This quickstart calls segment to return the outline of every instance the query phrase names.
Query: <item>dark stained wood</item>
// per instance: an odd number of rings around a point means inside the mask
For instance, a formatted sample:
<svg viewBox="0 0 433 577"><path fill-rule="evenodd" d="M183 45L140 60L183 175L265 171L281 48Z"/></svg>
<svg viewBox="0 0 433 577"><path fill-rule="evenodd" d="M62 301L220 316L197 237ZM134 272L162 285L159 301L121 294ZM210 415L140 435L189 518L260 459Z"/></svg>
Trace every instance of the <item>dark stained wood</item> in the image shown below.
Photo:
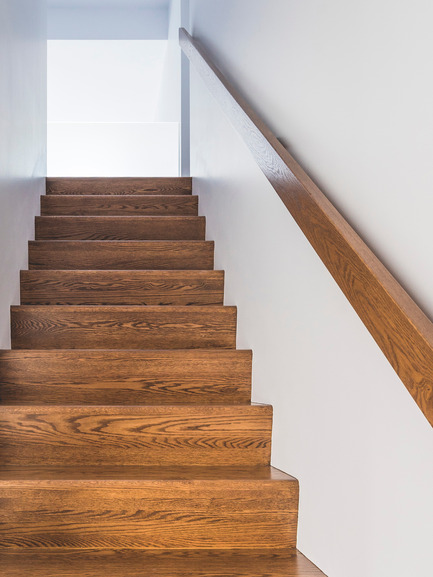
<svg viewBox="0 0 433 577"><path fill-rule="evenodd" d="M85 270L89 269L106 270L139 270L143 269L162 270L172 269L205 270L213 269L214 263L214 243L210 241L30 241L29 246L29 269L61 270L76 269Z"/></svg>
<svg viewBox="0 0 433 577"><path fill-rule="evenodd" d="M198 196L167 196L155 196L151 195L141 196L134 195L130 196L124 195L117 196L109 195L105 196L101 195L75 196L69 195L42 195L41 200L41 216L48 216L60 215L69 216L180 216L198 216Z"/></svg>
<svg viewBox="0 0 433 577"><path fill-rule="evenodd" d="M123 349L218 348L236 348L236 307L181 307L159 306L140 307L128 306L13 306L11 310L11 332L12 348L17 349L90 349L113 348Z"/></svg>
<svg viewBox="0 0 433 577"><path fill-rule="evenodd" d="M252 356L251 351L235 350L155 350L149 351L101 350L30 350L0 351L0 402L4 405L51 404L116 405L158 404L249 404L251 397L251 374Z"/></svg>
<svg viewBox="0 0 433 577"><path fill-rule="evenodd" d="M21 305L61 305L65 304L74 305L222 305L224 300L224 271L39 271L21 271Z"/></svg>
<svg viewBox="0 0 433 577"><path fill-rule="evenodd" d="M324 577L323 573L295 549L286 550L261 550L257 548L253 550L183 551L153 551L149 552L128 550L75 551L71 550L58 551L28 550L12 550L0 552L0 562L4 577L181 577Z"/></svg>
<svg viewBox="0 0 433 577"><path fill-rule="evenodd" d="M143 216L139 217L101 216L49 216L35 218L35 240L205 240L205 217L171 217Z"/></svg>
<svg viewBox="0 0 433 577"><path fill-rule="evenodd" d="M258 164L305 235L393 367L428 420L433 426L433 324L305 172L287 151L246 101L228 81L213 63L201 45L182 28L180 32L180 42L183 50L203 78L210 90L243 138Z"/></svg>
<svg viewBox="0 0 433 577"><path fill-rule="evenodd" d="M100 194L105 195L144 195L148 194L153 195L190 195L192 192L192 179L188 177L170 178L59 178L47 178L47 184L46 188L47 194L64 195L96 195Z"/></svg>
<svg viewBox="0 0 433 577"><path fill-rule="evenodd" d="M36 406L20 407L0 406L0 452L2 465L18 465L30 467L53 466L100 466L172 466L188 464L198 466L269 466L271 442L272 408L264 405L240 406L184 406Z"/></svg>

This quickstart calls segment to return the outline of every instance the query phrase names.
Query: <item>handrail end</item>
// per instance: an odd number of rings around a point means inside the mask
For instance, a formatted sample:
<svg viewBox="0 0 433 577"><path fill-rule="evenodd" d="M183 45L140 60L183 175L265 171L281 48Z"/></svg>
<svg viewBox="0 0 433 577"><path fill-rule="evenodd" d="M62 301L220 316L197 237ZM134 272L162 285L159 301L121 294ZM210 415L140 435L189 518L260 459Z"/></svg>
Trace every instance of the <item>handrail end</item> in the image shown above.
<svg viewBox="0 0 433 577"><path fill-rule="evenodd" d="M180 27L179 30L179 42L186 39L192 39L191 35L190 35L184 27Z"/></svg>

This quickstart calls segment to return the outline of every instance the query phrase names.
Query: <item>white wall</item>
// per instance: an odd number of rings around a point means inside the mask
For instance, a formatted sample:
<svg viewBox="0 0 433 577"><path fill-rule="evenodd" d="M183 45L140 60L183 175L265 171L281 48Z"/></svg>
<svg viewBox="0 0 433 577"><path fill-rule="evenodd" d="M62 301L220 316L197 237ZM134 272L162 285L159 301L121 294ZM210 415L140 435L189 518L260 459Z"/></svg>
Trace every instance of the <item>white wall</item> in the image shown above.
<svg viewBox="0 0 433 577"><path fill-rule="evenodd" d="M49 40L48 45L48 121L53 122L155 122L167 46L167 40Z"/></svg>
<svg viewBox="0 0 433 577"><path fill-rule="evenodd" d="M0 248L0 347L10 347L9 305L19 303L19 270L27 267L27 241L34 237L34 216L38 211L39 197L44 191L46 168L46 8L44 0L0 0Z"/></svg>
<svg viewBox="0 0 433 577"><path fill-rule="evenodd" d="M167 47L167 40L49 40L48 45L48 118L49 122L48 155L48 175L53 176L179 176L179 127L177 122L155 123Z"/></svg>
<svg viewBox="0 0 433 577"><path fill-rule="evenodd" d="M168 10L164 8L146 8L127 5L123 7L106 7L103 2L100 7L82 6L49 7L48 16L48 39L67 40L89 39L98 40L124 40L128 39L155 40L166 39L168 31Z"/></svg>
<svg viewBox="0 0 433 577"><path fill-rule="evenodd" d="M207 216L208 238L216 240L216 267L226 268L227 304L239 305L238 346L254 348L254 400L273 403L275 409L273 464L298 477L301 485L299 548L331 577L431 577L431 538L433 534L433 433L432 429L268 183L198 77L192 73L192 169L202 213ZM433 39L430 30L433 6L426 2L371 0L356 4L338 0L297 2L289 0L191 0L191 32L204 41L220 64L304 166L430 315L432 311L433 231L430 220L433 209L431 158L433 135L431 58Z"/></svg>
<svg viewBox="0 0 433 577"><path fill-rule="evenodd" d="M181 0L173 0L170 4L167 49L163 69L162 80L157 110L157 118L162 121L170 121L181 122L181 52L178 41L179 33L178 31L181 23Z"/></svg>
<svg viewBox="0 0 433 577"><path fill-rule="evenodd" d="M179 173L179 123L89 123L70 122L72 123L48 123L48 174L53 177L57 176L82 177L177 177Z"/></svg>
<svg viewBox="0 0 433 577"><path fill-rule="evenodd" d="M190 108L189 95L189 67L187 59L181 52L179 44L179 28L188 26L189 12L189 0L171 0L169 15L168 43L158 106L158 120L165 122L180 122L180 136L181 172L182 176L190 176L190 144L189 135L190 119L189 112Z"/></svg>

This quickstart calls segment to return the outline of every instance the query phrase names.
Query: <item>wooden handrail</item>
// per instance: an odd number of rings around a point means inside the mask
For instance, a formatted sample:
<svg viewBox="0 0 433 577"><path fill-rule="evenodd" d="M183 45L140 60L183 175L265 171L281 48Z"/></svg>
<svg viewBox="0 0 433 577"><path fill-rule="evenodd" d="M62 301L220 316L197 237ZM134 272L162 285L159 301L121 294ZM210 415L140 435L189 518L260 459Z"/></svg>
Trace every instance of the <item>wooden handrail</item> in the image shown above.
<svg viewBox="0 0 433 577"><path fill-rule="evenodd" d="M213 95L243 138L261 169L349 301L428 420L433 426L433 324L304 171L250 106L213 63L200 43L191 37L185 29L180 29L180 44L182 49L200 74Z"/></svg>

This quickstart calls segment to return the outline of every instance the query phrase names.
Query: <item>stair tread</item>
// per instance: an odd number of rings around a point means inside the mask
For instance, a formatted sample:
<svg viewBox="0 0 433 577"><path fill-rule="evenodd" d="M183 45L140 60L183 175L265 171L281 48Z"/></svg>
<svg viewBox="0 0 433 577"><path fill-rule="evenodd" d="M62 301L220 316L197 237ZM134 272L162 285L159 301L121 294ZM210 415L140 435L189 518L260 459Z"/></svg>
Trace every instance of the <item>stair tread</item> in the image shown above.
<svg viewBox="0 0 433 577"><path fill-rule="evenodd" d="M61 356L68 355L77 355L81 354L88 355L98 355L109 353L113 353L122 355L131 353L144 356L165 354L182 356L187 355L195 356L196 355L213 355L217 357L221 356L223 357L228 354L237 354L246 353L251 354L250 349L244 349L226 350L217 348L199 349L166 349L162 348L152 349L119 349L115 348L97 349L75 349L46 349L42 350L34 349L19 350L15 349L0 349L0 355L23 356L44 356L57 355Z"/></svg>
<svg viewBox="0 0 433 577"><path fill-rule="evenodd" d="M138 203L143 202L150 203L158 200L168 203L173 200L174 201L188 204L194 198L194 203L198 201L198 196L166 195L153 194L153 195L145 194L147 195L133 195L121 194L115 195L111 194L107 195L94 195L90 194L86 195L82 194L78 195L62 195L50 194L49 196L45 195L41 195L41 199L48 204L54 204L59 201L65 204L72 204L75 202L85 203L86 201L98 203L106 201L114 203L118 201L127 202L129 201Z"/></svg>
<svg viewBox="0 0 433 577"><path fill-rule="evenodd" d="M39 411L43 413L57 413L61 410L74 412L75 411L93 411L102 414L110 413L114 411L119 413L132 414L135 412L139 413L144 411L151 414L156 414L160 411L177 413L187 411L193 414L204 410L217 413L225 410L234 411L232 406L223 404L210 406L206 403L202 405L192 406L165 405L163 406L156 405L152 406L142 405L132 405L127 407L123 407L118 405L100 405L92 407L84 407L76 405L55 406L47 405L34 406L31 408L24 406L16 406L0 405L0 414L7 412L14 413L22 410L27 411L33 414ZM244 406L236 407L236 414L239 415L249 413L252 407L259 409L265 413L272 413L272 406L264 403L256 403L254 402Z"/></svg>
<svg viewBox="0 0 433 577"><path fill-rule="evenodd" d="M194 307L182 305L147 305L60 305L12 305L11 310L22 310L40 312L51 310L58 312L85 312L100 311L115 312L124 310L128 312L136 311L137 312L153 311L170 312L183 312L188 313L192 311L199 313L210 312L214 313L215 310L222 309L234 311L238 307L229 305L211 306L200 306Z"/></svg>
<svg viewBox="0 0 433 577"><path fill-rule="evenodd" d="M4 577L85 577L162 577L264 577L325 577L323 573L296 549L281 549L251 550L246 549L235 551L226 550L198 551L187 550L179 551L135 551L129 550L71 551L6 551L0 553L0 563Z"/></svg>
<svg viewBox="0 0 433 577"><path fill-rule="evenodd" d="M105 246L119 245L132 246L135 244L139 246L153 245L155 246L160 245L164 246L165 245L173 246L177 244L182 244L194 246L194 245L213 244L213 241L207 241L190 239L180 240L127 240L129 239L121 240L100 240L96 241L92 240L83 240L51 240L29 241L29 245L39 245L43 244L49 246L64 246L68 245L87 246L89 247L98 244Z"/></svg>
<svg viewBox="0 0 433 577"><path fill-rule="evenodd" d="M74 270L51 269L42 271L28 270L23 270L20 272L32 278L55 276L65 276L73 274L77 278L85 280L91 275L104 276L108 278L114 274L128 278L137 276L160 278L169 277L198 278L202 277L204 278L216 276L219 277L225 272L221 270L186 270L180 269L154 270L150 269L140 270L133 269L129 270L125 269L118 270L102 269Z"/></svg>
<svg viewBox="0 0 433 577"><path fill-rule="evenodd" d="M203 481L222 482L232 481L251 482L271 481L276 482L281 481L298 483L293 477L271 466L252 467L214 466L207 467L179 465L167 467L143 466L110 466L39 467L17 466L1 466L0 471L0 487L12 483L16 485L20 483L39 482L55 483L56 487L66 484L100 483L105 485L111 483L125 482L125 483L146 481L178 481L199 482Z"/></svg>
<svg viewBox="0 0 433 577"><path fill-rule="evenodd" d="M131 222L135 220L139 222L163 222L167 224L185 221L188 222L197 222L205 220L205 217L193 215L139 215L88 215L44 215L35 217L38 221L53 222L57 221L64 222Z"/></svg>

